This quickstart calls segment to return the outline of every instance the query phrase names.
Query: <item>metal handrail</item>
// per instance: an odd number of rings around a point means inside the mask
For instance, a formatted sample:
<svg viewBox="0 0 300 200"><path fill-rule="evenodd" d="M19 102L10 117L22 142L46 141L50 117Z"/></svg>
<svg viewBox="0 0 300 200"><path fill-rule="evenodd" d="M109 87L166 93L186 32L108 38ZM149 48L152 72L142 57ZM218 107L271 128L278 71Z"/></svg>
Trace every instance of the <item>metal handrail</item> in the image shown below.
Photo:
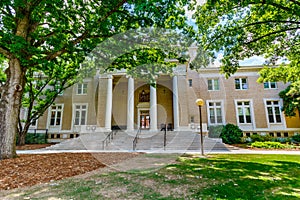
<svg viewBox="0 0 300 200"><path fill-rule="evenodd" d="M137 150L136 149L136 146L138 141L139 135L141 132L141 128L139 128L135 137L133 141L133 151Z"/></svg>
<svg viewBox="0 0 300 200"><path fill-rule="evenodd" d="M117 131L112 130L106 137L102 142L103 147L103 151L105 148L113 139L114 133L116 136Z"/></svg>
<svg viewBox="0 0 300 200"><path fill-rule="evenodd" d="M166 150L167 134L167 129L165 124L164 135L164 150Z"/></svg>

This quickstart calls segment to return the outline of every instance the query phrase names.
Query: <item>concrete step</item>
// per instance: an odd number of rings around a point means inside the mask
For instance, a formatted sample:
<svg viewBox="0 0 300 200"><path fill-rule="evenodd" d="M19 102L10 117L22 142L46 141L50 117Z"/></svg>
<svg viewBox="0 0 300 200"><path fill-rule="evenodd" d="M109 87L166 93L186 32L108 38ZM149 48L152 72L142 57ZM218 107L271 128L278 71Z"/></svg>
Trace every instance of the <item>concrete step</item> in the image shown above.
<svg viewBox="0 0 300 200"><path fill-rule="evenodd" d="M200 135L196 133L189 131L170 131L166 133L166 145L164 148L164 132L162 131L153 132L147 131L142 131L139 136L139 138L136 147L136 151L151 150L192 150L196 151L200 150ZM112 141L103 147L103 141L109 133L97 133L81 134L79 138L70 139L61 143L45 148L51 150L96 150L117 151L122 150L129 151L133 150L133 142L136 132L130 132L118 131L114 137ZM213 139L204 137L204 151L229 151L228 147L223 144L220 139Z"/></svg>
<svg viewBox="0 0 300 200"><path fill-rule="evenodd" d="M103 147L102 142L105 138L108 133L101 132L99 133L95 133L83 134L81 135L77 138L69 139L60 143L51 146L46 148L48 150L97 150Z"/></svg>

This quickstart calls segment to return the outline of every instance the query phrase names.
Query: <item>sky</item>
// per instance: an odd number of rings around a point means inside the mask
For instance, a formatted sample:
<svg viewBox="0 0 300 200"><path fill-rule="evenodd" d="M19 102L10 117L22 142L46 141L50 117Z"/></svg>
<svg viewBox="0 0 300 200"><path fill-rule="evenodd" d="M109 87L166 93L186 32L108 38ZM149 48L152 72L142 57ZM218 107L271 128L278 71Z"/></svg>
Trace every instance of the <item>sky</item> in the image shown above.
<svg viewBox="0 0 300 200"><path fill-rule="evenodd" d="M263 64L265 60L263 56L254 56L249 58L248 58L241 61L238 63L242 66L248 66L259 65L263 65ZM188 18L188 22L196 28L195 20L191 18L194 13L194 11L191 11L186 8L186 13ZM214 63L214 65L219 66L221 65L220 61L222 57L222 53L219 53L217 57L217 59ZM201 4L205 3L205 0L197 0L197 5L201 5Z"/></svg>

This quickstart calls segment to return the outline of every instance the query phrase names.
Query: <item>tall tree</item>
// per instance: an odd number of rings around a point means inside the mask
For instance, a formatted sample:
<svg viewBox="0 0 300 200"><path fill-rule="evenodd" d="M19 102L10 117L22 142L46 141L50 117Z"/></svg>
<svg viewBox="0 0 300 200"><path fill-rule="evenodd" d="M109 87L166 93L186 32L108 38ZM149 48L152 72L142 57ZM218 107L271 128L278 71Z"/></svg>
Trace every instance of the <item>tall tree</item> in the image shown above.
<svg viewBox="0 0 300 200"><path fill-rule="evenodd" d="M286 72L296 69L299 72L300 54L300 36L299 32L300 28L300 2L293 0L245 0L241 1L237 0L206 0L208 1L198 7L194 17L198 26L198 40L205 49L210 52L210 56L214 57L218 51L223 53L221 70L227 76L235 72L239 66L239 61L255 55L264 56L267 60L266 64L274 64L279 60L288 60L286 67L280 68ZM262 81L270 80L275 78L272 74L277 69L271 68L267 68L263 70ZM288 77L290 80L283 76L284 73L280 73L276 76L276 81L298 81L299 85L299 73L292 76Z"/></svg>
<svg viewBox="0 0 300 200"><path fill-rule="evenodd" d="M102 1L92 0L88 1L84 0L68 0L64 1L58 0L8 0L0 2L0 54L8 60L8 67L5 71L6 77L6 81L0 88L1 97L0 104L0 158L10 158L16 156L15 144L21 101L28 78L26 74L36 71L44 72L55 71L55 68L63 59L65 62L70 61L75 65L74 71L79 68L79 63L84 59L85 55L93 49L98 44L115 34L139 27L154 26L172 28L183 28L182 23L185 19L183 6L189 1L187 0L176 1L172 0L109 0Z"/></svg>

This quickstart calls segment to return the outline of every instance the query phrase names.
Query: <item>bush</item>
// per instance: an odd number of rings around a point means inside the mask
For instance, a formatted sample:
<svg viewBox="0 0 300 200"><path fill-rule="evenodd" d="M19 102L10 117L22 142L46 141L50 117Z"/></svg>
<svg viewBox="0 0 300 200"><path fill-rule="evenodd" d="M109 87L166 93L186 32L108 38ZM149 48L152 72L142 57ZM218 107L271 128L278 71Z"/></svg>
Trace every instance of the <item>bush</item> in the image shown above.
<svg viewBox="0 0 300 200"><path fill-rule="evenodd" d="M292 136L292 139L297 142L300 142L300 134Z"/></svg>
<svg viewBox="0 0 300 200"><path fill-rule="evenodd" d="M257 142L253 142L251 145L251 147L261 148L272 149L282 149L286 147L286 145L282 144L279 142L275 142L269 141L263 142L255 141Z"/></svg>
<svg viewBox="0 0 300 200"><path fill-rule="evenodd" d="M265 141L263 137L263 136L256 134L255 135L251 135L250 138L251 138L251 142L261 142Z"/></svg>
<svg viewBox="0 0 300 200"><path fill-rule="evenodd" d="M256 141L260 142L269 141L273 141L274 138L268 135L264 135L264 136L256 134L257 135L252 135L250 136L251 142L256 142Z"/></svg>
<svg viewBox="0 0 300 200"><path fill-rule="evenodd" d="M275 142L286 143L290 143L291 142L291 138L283 138L279 137L277 138L273 138L272 142L273 141Z"/></svg>
<svg viewBox="0 0 300 200"><path fill-rule="evenodd" d="M221 137L224 143L231 144L236 144L241 142L241 137L242 139L243 134L242 130L237 126L233 124L227 124L227 125L223 127L220 138Z"/></svg>
<svg viewBox="0 0 300 200"><path fill-rule="evenodd" d="M218 125L216 126L210 126L209 129L208 136L211 138L220 138L221 133L224 126L222 125Z"/></svg>
<svg viewBox="0 0 300 200"><path fill-rule="evenodd" d="M47 143L45 138L45 134L43 133L35 133L37 134L31 133L27 133L25 139L25 144L43 144ZM18 137L19 137L17 133L17 140L15 141L18 141Z"/></svg>

